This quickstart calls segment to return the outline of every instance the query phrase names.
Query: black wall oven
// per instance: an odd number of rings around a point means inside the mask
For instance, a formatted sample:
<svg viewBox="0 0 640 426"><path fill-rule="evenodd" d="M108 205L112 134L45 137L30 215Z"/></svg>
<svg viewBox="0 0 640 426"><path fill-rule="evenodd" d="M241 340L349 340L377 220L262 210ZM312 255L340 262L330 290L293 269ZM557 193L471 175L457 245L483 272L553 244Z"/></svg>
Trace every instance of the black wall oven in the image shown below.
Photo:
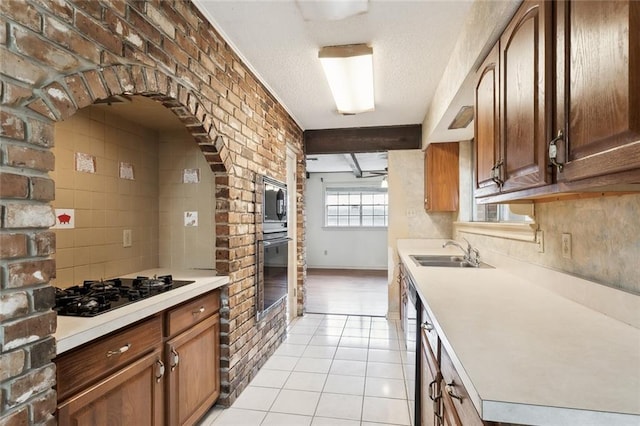
<svg viewBox="0 0 640 426"><path fill-rule="evenodd" d="M286 185L273 179L263 176L257 185L258 193L262 192L262 215L258 214L257 218L262 219L261 226L257 226L256 239L256 259L257 263L256 284L256 318L259 322L269 311L277 303L287 296L288 290L288 269L289 257L288 248L290 239L287 234L287 190Z"/></svg>
<svg viewBox="0 0 640 426"><path fill-rule="evenodd" d="M262 201L262 224L264 233L287 232L287 186L283 183L265 176L262 176L262 183L263 194Z"/></svg>
<svg viewBox="0 0 640 426"><path fill-rule="evenodd" d="M263 240L258 242L258 268L256 292L256 316L258 321L262 319L272 307L282 299L286 297L288 292L288 247L290 239L284 235Z"/></svg>

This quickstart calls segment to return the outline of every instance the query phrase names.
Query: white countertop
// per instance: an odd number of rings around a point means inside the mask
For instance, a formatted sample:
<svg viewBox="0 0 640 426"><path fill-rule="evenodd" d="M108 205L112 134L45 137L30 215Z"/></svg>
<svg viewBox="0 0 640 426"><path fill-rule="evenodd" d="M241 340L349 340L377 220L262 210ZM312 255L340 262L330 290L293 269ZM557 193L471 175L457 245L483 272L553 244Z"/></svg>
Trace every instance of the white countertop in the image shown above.
<svg viewBox="0 0 640 426"><path fill-rule="evenodd" d="M54 335L56 339L56 350L58 355L97 338L105 335L178 304L227 284L230 279L226 276L215 276L215 271L209 270L185 270L163 269L159 268L141 271L133 274L123 275L123 278L135 278L136 276L171 275L177 280L191 280L195 282L122 307L107 312L94 317L79 317L57 316L57 329Z"/></svg>
<svg viewBox="0 0 640 426"><path fill-rule="evenodd" d="M558 425L640 425L640 330L630 325L568 299L530 281L532 274L517 274L515 268L502 268L497 263L495 269L419 267L408 256L412 254L460 254L459 249L453 247L441 248L441 240L398 240L398 253L417 285L418 292L474 404L484 420L531 424ZM638 296L624 293L623 298L633 298L629 304L637 307ZM554 272L554 279L562 281L562 274Z"/></svg>

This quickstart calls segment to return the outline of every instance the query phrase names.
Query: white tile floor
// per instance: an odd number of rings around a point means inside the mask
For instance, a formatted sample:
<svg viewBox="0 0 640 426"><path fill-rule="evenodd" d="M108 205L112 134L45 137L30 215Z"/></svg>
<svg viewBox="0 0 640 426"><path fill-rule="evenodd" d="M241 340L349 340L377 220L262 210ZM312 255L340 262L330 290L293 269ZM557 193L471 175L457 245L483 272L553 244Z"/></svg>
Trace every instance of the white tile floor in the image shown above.
<svg viewBox="0 0 640 426"><path fill-rule="evenodd" d="M287 340L280 346L232 406L226 409L216 407L201 421L200 426L251 426L255 425L302 426L355 426L412 425L414 354L406 350L399 322L379 317L315 314L308 314L293 321L289 328Z"/></svg>

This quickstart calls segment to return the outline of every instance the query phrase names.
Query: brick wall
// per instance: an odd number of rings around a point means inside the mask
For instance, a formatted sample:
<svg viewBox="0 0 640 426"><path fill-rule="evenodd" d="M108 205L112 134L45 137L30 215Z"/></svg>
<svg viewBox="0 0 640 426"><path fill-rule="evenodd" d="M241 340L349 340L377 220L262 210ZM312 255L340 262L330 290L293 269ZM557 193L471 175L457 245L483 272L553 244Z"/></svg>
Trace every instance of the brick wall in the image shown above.
<svg viewBox="0 0 640 426"><path fill-rule="evenodd" d="M51 336L56 325L50 281L55 275L55 238L49 228L55 222L50 202L55 198L55 185L49 175L56 165L51 149L55 122L66 119L98 99L120 94L144 95L164 105L179 117L202 151L216 177L216 269L230 277L230 285L223 291L222 334L222 403L232 403L262 363L282 339L286 325L284 306L274 309L266 320L256 325L253 305L254 253L254 179L257 172L285 181L286 147L291 146L298 154L298 239L299 297L304 298L304 172L301 130L189 1L91 0L1 0L0 5L0 279L1 296L0 323L0 425L55 423L54 365L55 341Z"/></svg>

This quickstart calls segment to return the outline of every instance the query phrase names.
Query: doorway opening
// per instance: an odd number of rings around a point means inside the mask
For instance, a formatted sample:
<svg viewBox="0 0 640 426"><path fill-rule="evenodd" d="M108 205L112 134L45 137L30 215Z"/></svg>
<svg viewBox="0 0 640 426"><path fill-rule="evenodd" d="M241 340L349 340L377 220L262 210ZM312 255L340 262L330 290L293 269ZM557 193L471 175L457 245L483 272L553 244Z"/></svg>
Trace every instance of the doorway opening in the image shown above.
<svg viewBox="0 0 640 426"><path fill-rule="evenodd" d="M308 313L336 314L384 317L388 311L387 290L388 279L386 270L359 270L337 269L308 269L306 285L307 289L307 303L306 309Z"/></svg>

